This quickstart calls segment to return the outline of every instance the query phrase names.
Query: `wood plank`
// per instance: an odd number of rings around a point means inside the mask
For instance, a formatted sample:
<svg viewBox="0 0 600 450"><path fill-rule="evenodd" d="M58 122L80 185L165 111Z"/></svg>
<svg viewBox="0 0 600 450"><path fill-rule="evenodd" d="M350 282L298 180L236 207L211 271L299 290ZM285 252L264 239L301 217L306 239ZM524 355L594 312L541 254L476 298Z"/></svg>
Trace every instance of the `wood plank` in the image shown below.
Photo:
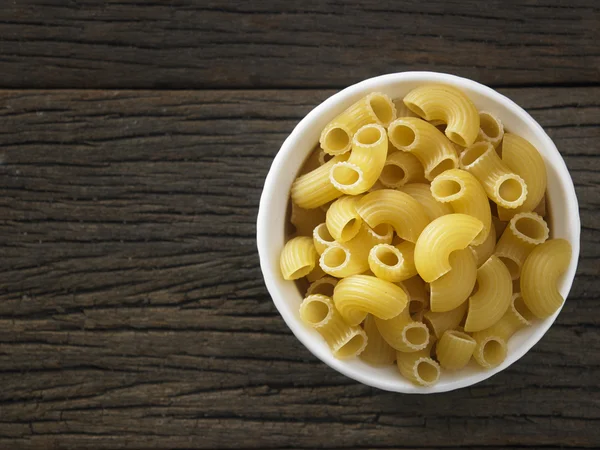
<svg viewBox="0 0 600 450"><path fill-rule="evenodd" d="M293 337L279 316L263 286L255 246L255 220L261 187L274 154L300 118L334 91L1 91L0 189L0 361L0 448L283 448L473 448L594 448L600 445L600 399L597 380L600 375L599 299L600 241L598 202L600 191L600 161L596 144L600 136L600 88L504 89L503 93L528 109L552 136L570 168L580 200L583 230L581 259L573 291L555 326L530 353L506 371L472 388L435 396L399 396L360 385L321 364Z"/></svg>
<svg viewBox="0 0 600 450"><path fill-rule="evenodd" d="M559 0L463 1L432 0L428 1L383 2L379 0L290 2L286 0L273 0L257 2L210 0L199 2L184 0L127 0L104 2L65 2L61 0L24 0L7 3L0 12L0 49L2 64L0 87L39 88L119 88L344 87L360 80L385 73L409 70L429 70L453 73L496 86L518 85L597 84L600 79L600 10L595 0L572 0L566 5Z"/></svg>

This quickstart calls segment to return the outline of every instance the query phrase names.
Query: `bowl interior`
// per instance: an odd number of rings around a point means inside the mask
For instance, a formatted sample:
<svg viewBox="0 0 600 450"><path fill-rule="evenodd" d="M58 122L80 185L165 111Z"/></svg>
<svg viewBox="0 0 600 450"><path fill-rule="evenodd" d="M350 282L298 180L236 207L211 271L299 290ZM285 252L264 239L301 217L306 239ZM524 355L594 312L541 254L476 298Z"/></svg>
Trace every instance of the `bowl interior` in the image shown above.
<svg viewBox="0 0 600 450"><path fill-rule="evenodd" d="M560 292L566 299L574 278L579 254L580 227L578 206L573 184L565 164L556 147L537 122L515 103L492 89L470 80L450 75L430 72L406 72L373 78L347 88L331 97L311 111L297 126L283 144L273 163L266 180L260 206L257 227L257 241L262 269L266 284L276 306L287 324L296 336L313 354L338 371L360 382L386 390L409 393L428 393L448 391L477 383L506 368L526 353L547 331L560 311L545 320L538 320L533 325L518 332L508 342L508 356L501 365L491 370L483 370L473 362L463 370L455 372L443 371L439 382L430 388L417 387L400 376L395 366L375 367L363 362L358 358L342 361L333 357L324 341L317 332L302 323L298 311L302 296L295 283L283 280L279 268L279 256L285 242L286 216L290 187L304 161L318 142L320 132L334 117L363 96L374 91L381 91L394 99L404 97L412 88L429 83L444 83L456 86L466 93L479 110L488 111L498 116L506 129L527 139L537 148L544 159L548 174L547 200L551 237L567 239L572 244L573 254L569 268L560 283Z"/></svg>

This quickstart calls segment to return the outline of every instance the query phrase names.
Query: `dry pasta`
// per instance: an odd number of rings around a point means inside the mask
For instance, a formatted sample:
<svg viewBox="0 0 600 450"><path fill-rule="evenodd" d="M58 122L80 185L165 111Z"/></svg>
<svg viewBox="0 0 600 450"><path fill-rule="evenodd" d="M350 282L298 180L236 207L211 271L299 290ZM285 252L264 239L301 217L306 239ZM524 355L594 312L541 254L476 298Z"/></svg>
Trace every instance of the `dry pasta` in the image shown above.
<svg viewBox="0 0 600 450"><path fill-rule="evenodd" d="M284 279L289 280L293 280L301 278L307 275L314 269L318 255L313 244L313 240L308 237L295 237L286 243L281 254L280 261L280 266Z"/></svg>
<svg viewBox="0 0 600 450"><path fill-rule="evenodd" d="M334 187L330 180L330 173L333 166L338 163L347 161L350 155L345 154L337 156L321 166L308 173L297 178L293 183L291 189L291 196L294 203L304 209L313 209L322 206L344 194Z"/></svg>
<svg viewBox="0 0 600 450"><path fill-rule="evenodd" d="M409 152L397 152L389 153L380 175L379 180L383 186L390 188L398 188L408 183L413 183L420 182L425 180L423 166L415 156Z"/></svg>
<svg viewBox="0 0 600 450"><path fill-rule="evenodd" d="M402 375L414 384L424 386L430 386L436 383L440 376L440 367L438 363L431 358L431 349L433 342L430 345L420 351L408 353L400 351L396 353L397 367Z"/></svg>
<svg viewBox="0 0 600 450"><path fill-rule="evenodd" d="M360 230L362 221L356 210L356 205L360 197L356 196L344 196L332 203L326 214L326 226L331 236L338 242L345 242L350 240L356 236Z"/></svg>
<svg viewBox="0 0 600 450"><path fill-rule="evenodd" d="M470 360L476 347L476 341L472 337L465 333L457 330L446 330L443 334L441 338L437 343L436 348L436 355L441 367L450 370L459 370L466 366Z"/></svg>
<svg viewBox="0 0 600 450"><path fill-rule="evenodd" d="M430 303L431 311L436 312L444 312L452 310L456 308L466 301L472 291L476 281L477 275L477 267L475 259L470 249L467 248L451 253L449 259L452 269L447 273L430 283L431 292L430 297Z"/></svg>
<svg viewBox="0 0 600 450"><path fill-rule="evenodd" d="M378 329L381 335L390 346L397 350L405 352L413 352L424 349L429 342L429 331L427 327L424 323L413 320L410 315L408 305L407 305L402 312L395 317L386 320L375 317L375 321Z"/></svg>
<svg viewBox="0 0 600 450"><path fill-rule="evenodd" d="M444 215L453 213L452 208L448 205L438 201L434 198L430 190L430 185L423 183L410 183L399 188L399 190L411 196L421 204L427 215L430 220L433 220Z"/></svg>
<svg viewBox="0 0 600 450"><path fill-rule="evenodd" d="M367 346L361 354L360 357L365 361L373 365L390 365L396 360L396 350L391 347L383 338L376 326L375 319L372 315L368 315L363 324L363 328L367 336Z"/></svg>

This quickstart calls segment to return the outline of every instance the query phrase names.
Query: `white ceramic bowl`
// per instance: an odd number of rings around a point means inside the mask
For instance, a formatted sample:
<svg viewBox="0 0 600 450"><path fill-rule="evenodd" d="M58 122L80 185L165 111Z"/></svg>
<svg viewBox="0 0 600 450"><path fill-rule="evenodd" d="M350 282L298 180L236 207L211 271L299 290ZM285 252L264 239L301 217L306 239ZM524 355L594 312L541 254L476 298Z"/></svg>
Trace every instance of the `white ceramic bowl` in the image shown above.
<svg viewBox="0 0 600 450"><path fill-rule="evenodd" d="M394 98L402 97L415 87L429 83L443 83L455 86L465 92L479 109L495 113L502 121L506 129L527 139L538 149L545 161L548 174L547 198L550 214L551 237L567 239L571 244L573 253L570 265L560 284L561 295L566 298L570 290L576 271L580 247L580 222L578 204L572 180L565 164L555 145L539 124L526 112L511 100L490 88L471 80L447 74L428 72L403 72L375 77L351 86L332 96L312 110L295 128L283 144L275 158L266 179L260 202L257 224L257 242L261 267L267 287L278 310L293 333L314 355L337 371L364 384L391 391L407 393L432 393L448 391L469 386L484 380L505 369L519 359L537 343L554 322L560 310L552 316L518 332L508 341L508 356L502 364L491 370L483 370L473 363L456 373L443 371L439 382L431 387L417 387L399 375L395 365L383 368L369 365L358 358L350 360L339 360L333 357L325 342L315 330L303 324L299 316L299 307L302 297L294 282L283 280L279 266L279 256L285 242L284 232L290 187L303 162L317 143L322 129L337 115L360 98L373 91L380 91Z"/></svg>

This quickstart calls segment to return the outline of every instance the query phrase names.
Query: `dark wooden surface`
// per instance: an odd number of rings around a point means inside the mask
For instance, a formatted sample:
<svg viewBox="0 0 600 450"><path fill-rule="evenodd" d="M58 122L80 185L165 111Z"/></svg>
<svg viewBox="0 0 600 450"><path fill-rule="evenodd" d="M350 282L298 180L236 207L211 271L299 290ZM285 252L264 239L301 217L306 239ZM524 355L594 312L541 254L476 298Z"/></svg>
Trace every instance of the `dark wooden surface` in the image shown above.
<svg viewBox="0 0 600 450"><path fill-rule="evenodd" d="M0 246L0 449L91 448L244 448L511 449L600 447L600 85L599 6L595 1L561 2L417 2L288 2L88 2L40 1L5 2L0 11ZM576 185L582 220L582 254L573 291L556 324L532 351L506 371L472 388L434 396L410 396L387 393L355 383L316 360L290 333L274 307L263 284L255 246L255 219L263 180L282 141L309 110L341 87L371 75L409 69L430 69L461 74L492 85L525 107L547 130L565 158Z"/></svg>

